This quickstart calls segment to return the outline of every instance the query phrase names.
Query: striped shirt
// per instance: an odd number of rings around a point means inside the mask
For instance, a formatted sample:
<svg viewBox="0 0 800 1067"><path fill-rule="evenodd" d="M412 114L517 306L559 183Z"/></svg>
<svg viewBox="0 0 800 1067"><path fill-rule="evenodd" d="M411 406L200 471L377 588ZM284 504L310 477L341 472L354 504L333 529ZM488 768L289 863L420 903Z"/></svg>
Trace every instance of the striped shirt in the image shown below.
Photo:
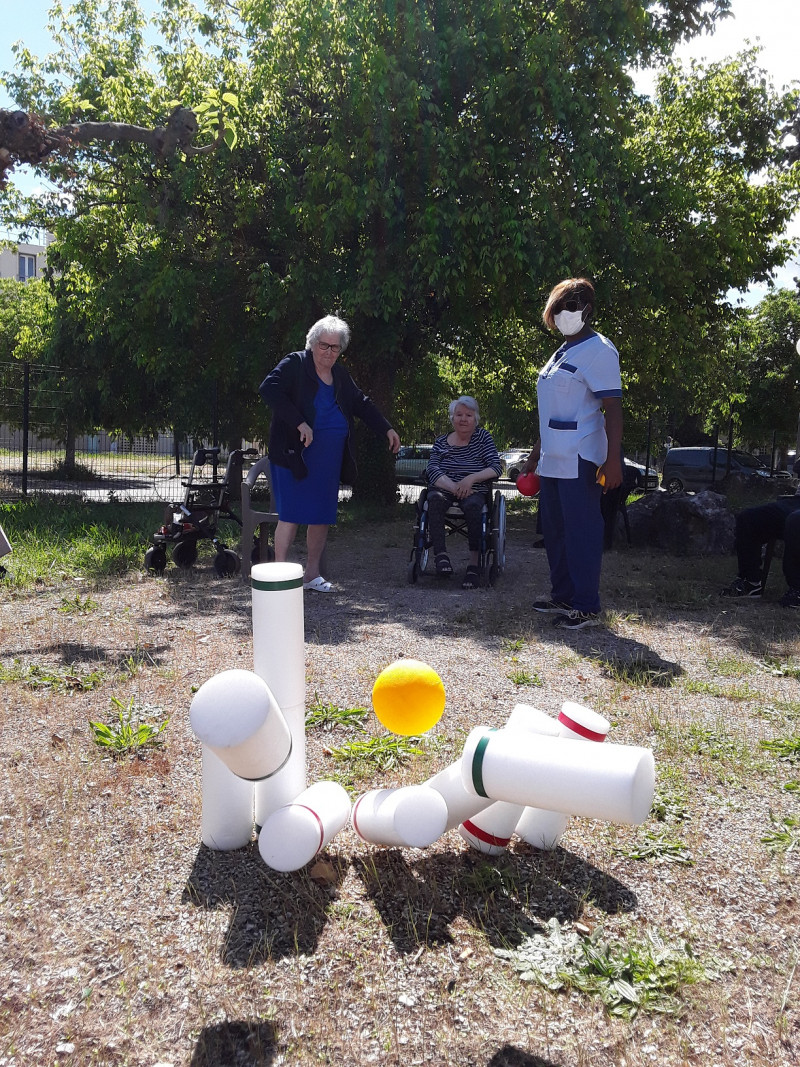
<svg viewBox="0 0 800 1067"><path fill-rule="evenodd" d="M440 478L445 476L456 482L462 481L465 476L491 467L499 478L502 471L502 464L491 434L483 428L477 427L467 445L461 446L453 446L448 443L446 434L436 438L426 472L426 478L431 486ZM475 483L474 492L489 493L490 487L488 482Z"/></svg>

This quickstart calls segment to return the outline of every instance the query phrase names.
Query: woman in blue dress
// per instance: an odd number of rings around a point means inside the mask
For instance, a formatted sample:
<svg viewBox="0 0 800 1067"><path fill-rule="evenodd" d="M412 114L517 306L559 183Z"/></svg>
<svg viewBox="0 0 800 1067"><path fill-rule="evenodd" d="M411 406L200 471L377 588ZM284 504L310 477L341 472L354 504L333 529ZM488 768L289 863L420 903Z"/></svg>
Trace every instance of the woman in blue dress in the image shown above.
<svg viewBox="0 0 800 1067"><path fill-rule="evenodd" d="M320 563L330 526L336 522L340 481L351 485L357 474L352 445L353 418L358 415L377 435L385 435L393 454L400 448L399 436L369 398L358 388L337 358L349 345L350 331L346 322L336 316L326 316L314 324L307 334L305 351L289 353L269 374L259 388L260 395L273 411L269 442L270 469L275 506L279 517L275 532L275 560L285 562L300 524L307 524L307 558L304 588L318 592L330 592L333 586L320 575Z"/></svg>

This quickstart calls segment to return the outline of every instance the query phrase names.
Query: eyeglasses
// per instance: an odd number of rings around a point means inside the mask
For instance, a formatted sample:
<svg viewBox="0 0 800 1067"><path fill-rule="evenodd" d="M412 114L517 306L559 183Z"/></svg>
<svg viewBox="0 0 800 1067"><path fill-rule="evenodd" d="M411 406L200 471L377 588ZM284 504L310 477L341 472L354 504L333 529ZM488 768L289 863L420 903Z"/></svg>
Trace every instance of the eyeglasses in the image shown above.
<svg viewBox="0 0 800 1067"><path fill-rule="evenodd" d="M574 312L583 310L584 304L580 299L575 298L571 298L561 302L559 306L559 310L565 310L570 312Z"/></svg>
<svg viewBox="0 0 800 1067"><path fill-rule="evenodd" d="M324 352L331 352L338 355L342 349L340 344L334 344L318 341L317 346Z"/></svg>

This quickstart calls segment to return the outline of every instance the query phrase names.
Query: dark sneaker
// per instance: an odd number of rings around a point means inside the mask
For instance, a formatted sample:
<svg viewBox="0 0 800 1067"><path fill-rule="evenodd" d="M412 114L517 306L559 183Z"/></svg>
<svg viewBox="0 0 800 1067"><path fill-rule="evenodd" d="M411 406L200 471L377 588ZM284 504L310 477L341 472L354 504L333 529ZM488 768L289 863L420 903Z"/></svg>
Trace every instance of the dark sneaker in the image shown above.
<svg viewBox="0 0 800 1067"><path fill-rule="evenodd" d="M731 598L760 598L762 595L763 585L762 581L752 582L744 578L738 577L732 581L730 585L721 591L721 596Z"/></svg>
<svg viewBox="0 0 800 1067"><path fill-rule="evenodd" d="M555 620L553 625L561 629L575 630L600 625L600 617L599 613L582 612L575 610L571 610L565 615Z"/></svg>
<svg viewBox="0 0 800 1067"><path fill-rule="evenodd" d="M570 605L564 602L558 602L548 599L539 599L533 602L533 609L538 612L549 613L567 614L572 610Z"/></svg>
<svg viewBox="0 0 800 1067"><path fill-rule="evenodd" d="M784 607L800 610L800 590L789 588L785 594L779 600L780 605Z"/></svg>

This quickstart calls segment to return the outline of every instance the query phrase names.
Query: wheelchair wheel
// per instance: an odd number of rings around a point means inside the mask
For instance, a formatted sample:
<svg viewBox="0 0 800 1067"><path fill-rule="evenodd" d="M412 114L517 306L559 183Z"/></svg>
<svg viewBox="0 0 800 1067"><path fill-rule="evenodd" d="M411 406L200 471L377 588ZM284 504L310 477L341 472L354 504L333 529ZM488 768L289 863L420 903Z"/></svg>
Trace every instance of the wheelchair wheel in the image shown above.
<svg viewBox="0 0 800 1067"><path fill-rule="evenodd" d="M506 501L499 489L495 494L490 537L490 548L491 560L488 572L489 584L494 585L498 577L503 573L505 566L506 520Z"/></svg>
<svg viewBox="0 0 800 1067"><path fill-rule="evenodd" d="M427 489L424 489L420 495L417 505L417 516L414 528L414 540L410 560L407 571L407 576L409 583L415 583L420 575L426 573L430 557L430 544L427 507Z"/></svg>
<svg viewBox="0 0 800 1067"><path fill-rule="evenodd" d="M183 569L189 568L195 563L198 553L197 542L193 540L178 541L172 548L172 559L176 566Z"/></svg>

